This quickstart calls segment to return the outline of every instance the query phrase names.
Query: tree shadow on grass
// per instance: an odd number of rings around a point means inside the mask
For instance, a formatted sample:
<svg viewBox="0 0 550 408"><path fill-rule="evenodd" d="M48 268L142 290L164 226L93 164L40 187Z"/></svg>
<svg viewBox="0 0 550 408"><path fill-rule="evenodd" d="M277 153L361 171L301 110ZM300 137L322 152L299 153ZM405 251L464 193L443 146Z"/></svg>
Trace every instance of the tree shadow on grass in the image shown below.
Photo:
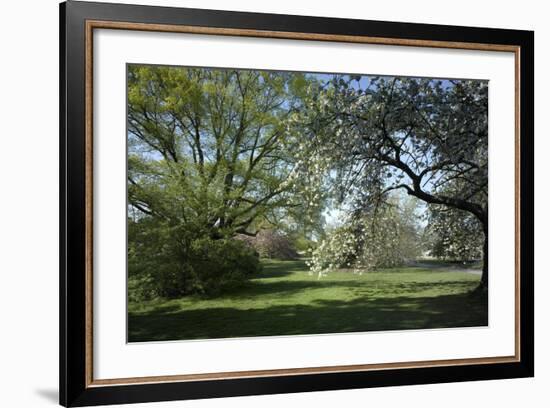
<svg viewBox="0 0 550 408"><path fill-rule="evenodd" d="M129 342L224 338L239 337L312 334L396 330L487 326L488 322L486 298L469 296L465 293L457 294L428 297L413 297L407 296L376 298L367 296L350 301L330 300L322 300L314 301L307 305L280 305L257 309L246 310L228 307L222 307L188 310L181 310L178 305L169 305L140 313L129 313Z"/></svg>
<svg viewBox="0 0 550 408"><path fill-rule="evenodd" d="M314 289L345 288L352 289L358 287L358 283L353 281L345 282L336 282L317 280L299 280L289 281L291 280L267 282L262 280L250 281L241 287L221 295L216 299L231 300L235 300L252 299L260 297L264 298L268 295L271 300L280 297L286 297L293 296L300 292Z"/></svg>
<svg viewBox="0 0 550 408"><path fill-rule="evenodd" d="M427 291L439 291L447 293L457 293L468 292L472 287L472 282L459 280L455 281L425 282L410 281L397 283L384 280L357 281L353 280L341 281L319 280L315 279L307 280L293 280L267 281L259 279L248 281L242 286L219 296L215 299L232 301L247 300L252 300L257 298L270 299L286 298L306 291L330 289L332 290L343 289L354 295L368 298L382 296L386 297L412 295Z"/></svg>

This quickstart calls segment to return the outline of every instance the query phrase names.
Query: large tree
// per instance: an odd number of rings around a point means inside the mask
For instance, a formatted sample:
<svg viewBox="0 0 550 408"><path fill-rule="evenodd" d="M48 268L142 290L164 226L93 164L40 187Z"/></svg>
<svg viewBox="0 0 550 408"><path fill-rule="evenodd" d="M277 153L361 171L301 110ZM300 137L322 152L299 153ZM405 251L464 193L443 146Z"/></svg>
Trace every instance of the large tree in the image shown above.
<svg viewBox="0 0 550 408"><path fill-rule="evenodd" d="M256 71L129 65L128 72L128 243L129 273L133 282L140 282L132 293L141 296L179 296L191 293L217 293L222 289L239 283L259 268L254 251L234 237L238 234L255 235L263 225L276 223L280 220L298 220L302 211L300 199L295 194L298 185L306 181L297 179L295 157L291 154L297 141L288 126L289 116L301 107L301 96L309 81L303 74L296 74Z"/></svg>
<svg viewBox="0 0 550 408"><path fill-rule="evenodd" d="M428 204L451 208L469 213L477 220L483 232L483 270L480 287L488 288L488 86L487 81L461 80L436 80L413 78L368 77L341 75L335 77L312 92L307 109L294 123L302 129L307 146L305 169L309 172L324 173L336 180L336 195L350 207L372 206L383 202L391 191L400 189Z"/></svg>
<svg viewBox="0 0 550 408"><path fill-rule="evenodd" d="M177 221L194 220L212 234L232 235L236 233L254 234L255 223L262 218L287 216L297 204L290 191L294 180L294 160L290 153L294 140L287 127L287 117L300 106L299 94L307 81L303 75L271 72L129 65L128 74L128 141L129 145L128 194L130 211L139 215L173 219Z"/></svg>

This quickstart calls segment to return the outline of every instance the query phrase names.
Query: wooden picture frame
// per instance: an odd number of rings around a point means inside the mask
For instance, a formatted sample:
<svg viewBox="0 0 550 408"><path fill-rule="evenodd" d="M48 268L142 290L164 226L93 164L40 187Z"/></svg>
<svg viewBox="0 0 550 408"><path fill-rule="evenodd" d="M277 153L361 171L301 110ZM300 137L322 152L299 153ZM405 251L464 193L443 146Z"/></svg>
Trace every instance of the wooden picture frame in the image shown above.
<svg viewBox="0 0 550 408"><path fill-rule="evenodd" d="M80 406L313 391L525 377L534 376L534 242L534 145L534 32L526 31L295 16L67 1L60 5L60 330L60 403L65 406ZM516 284L515 293L515 354L510 356L316 367L227 372L113 379L94 379L93 370L93 199L93 91L92 75L93 31L102 28L121 30L203 34L219 36L238 36L384 45L512 52L515 56L515 138L515 204L516 208L515 257Z"/></svg>

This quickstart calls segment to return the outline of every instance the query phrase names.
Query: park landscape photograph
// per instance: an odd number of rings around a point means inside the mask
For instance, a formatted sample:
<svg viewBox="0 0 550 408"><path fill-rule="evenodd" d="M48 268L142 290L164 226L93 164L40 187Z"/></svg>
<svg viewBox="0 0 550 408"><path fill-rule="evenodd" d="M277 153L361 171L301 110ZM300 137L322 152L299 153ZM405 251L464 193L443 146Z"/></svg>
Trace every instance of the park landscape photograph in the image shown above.
<svg viewBox="0 0 550 408"><path fill-rule="evenodd" d="M290 72L244 69L127 64L127 338L129 342L161 341L404 330L441 329L488 326L489 253L488 249L488 81L480 79L426 78L347 73Z"/></svg>

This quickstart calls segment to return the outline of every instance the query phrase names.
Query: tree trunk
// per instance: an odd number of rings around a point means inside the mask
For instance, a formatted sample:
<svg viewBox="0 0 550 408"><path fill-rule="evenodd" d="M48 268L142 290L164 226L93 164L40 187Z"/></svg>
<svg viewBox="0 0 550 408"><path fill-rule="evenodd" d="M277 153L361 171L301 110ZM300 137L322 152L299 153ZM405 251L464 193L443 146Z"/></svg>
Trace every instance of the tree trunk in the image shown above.
<svg viewBox="0 0 550 408"><path fill-rule="evenodd" d="M488 243L489 239L488 232L488 224L486 220L483 224L484 239L483 250L483 266L481 278L480 283L480 288L484 290L484 291L488 290L488 265L489 259L488 261L489 256Z"/></svg>
<svg viewBox="0 0 550 408"><path fill-rule="evenodd" d="M483 266L481 278L480 285L483 289L487 290L488 286L488 238L487 233L485 236L483 250Z"/></svg>

